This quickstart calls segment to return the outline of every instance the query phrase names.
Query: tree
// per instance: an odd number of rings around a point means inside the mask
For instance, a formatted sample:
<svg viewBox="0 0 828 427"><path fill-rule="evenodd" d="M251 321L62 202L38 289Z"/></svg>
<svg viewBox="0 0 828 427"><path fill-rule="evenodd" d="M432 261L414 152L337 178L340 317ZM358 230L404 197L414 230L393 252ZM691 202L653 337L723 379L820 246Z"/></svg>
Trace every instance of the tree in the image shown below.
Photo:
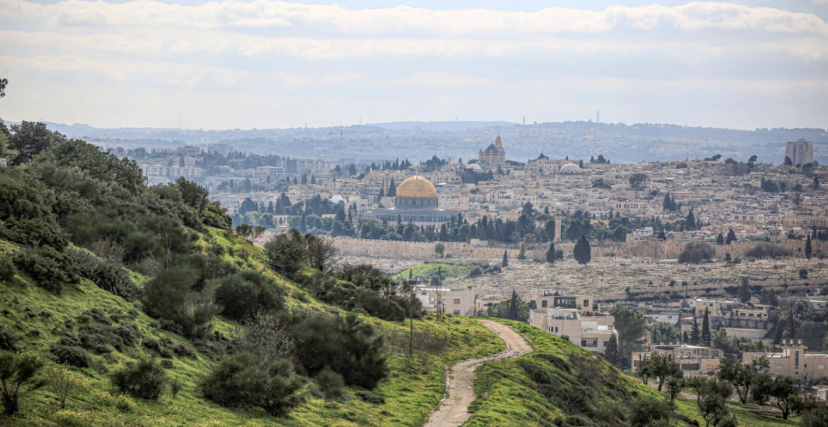
<svg viewBox="0 0 828 427"><path fill-rule="evenodd" d="M760 405L764 405L770 396L770 388L773 381L772 377L766 372L759 372L754 375L751 387L751 400Z"/></svg>
<svg viewBox="0 0 828 427"><path fill-rule="evenodd" d="M264 245L265 254L267 255L270 268L279 273L290 277L298 271L305 257L304 251L305 251L304 239L300 233L292 228L289 233L275 236Z"/></svg>
<svg viewBox="0 0 828 427"><path fill-rule="evenodd" d="M585 235L582 235L578 242L576 244L573 251L573 255L580 265L584 265L588 264L591 260L591 250L589 242L586 239Z"/></svg>
<svg viewBox="0 0 828 427"><path fill-rule="evenodd" d="M641 398L633 402L630 417L630 426L637 427L660 426L662 421L666 420L668 425L672 410L669 404L662 399L648 396L642 396Z"/></svg>
<svg viewBox="0 0 828 427"><path fill-rule="evenodd" d="M695 215L694 217L693 211L694 210L690 209L685 221L685 230L695 230L696 226Z"/></svg>
<svg viewBox="0 0 828 427"><path fill-rule="evenodd" d="M631 187L634 188L639 188L645 184L649 179L647 175L642 173L635 173L631 174L628 180Z"/></svg>
<svg viewBox="0 0 828 427"><path fill-rule="evenodd" d="M445 252L445 245L442 243L437 243L435 246L435 253L439 255L442 258L444 256Z"/></svg>
<svg viewBox="0 0 828 427"><path fill-rule="evenodd" d="M386 194L388 197L396 197L396 186L393 178L392 177L389 183L389 187L388 190Z"/></svg>
<svg viewBox="0 0 828 427"><path fill-rule="evenodd" d="M314 268L324 273L330 270L336 264L337 260L336 256L337 250L334 245L334 240L325 236L316 236L308 233L304 238L306 247L305 252L309 265Z"/></svg>
<svg viewBox="0 0 828 427"><path fill-rule="evenodd" d="M521 214L531 217L535 212L534 208L531 202L528 201L523 205Z"/></svg>
<svg viewBox="0 0 828 427"><path fill-rule="evenodd" d="M42 362L32 355L24 355L20 356L5 352L0 353L0 393L5 411L5 414L9 416L15 415L19 410L19 401L25 395L46 385L46 381L37 377L37 375L43 366Z"/></svg>
<svg viewBox="0 0 828 427"><path fill-rule="evenodd" d="M814 175L814 177L812 187L815 191L816 190L820 188L820 184L819 177L816 175Z"/></svg>
<svg viewBox="0 0 828 427"><path fill-rule="evenodd" d="M794 386L792 381L789 377L779 376L772 381L769 387L769 395L775 399L775 403L782 413L782 419L787 420L791 410L792 401L799 394Z"/></svg>
<svg viewBox="0 0 828 427"><path fill-rule="evenodd" d="M710 346L711 339L710 324L709 313L709 309L706 307L702 323L702 341L705 346Z"/></svg>
<svg viewBox="0 0 828 427"><path fill-rule="evenodd" d="M504 252L502 262L502 267L504 268L508 266L508 257L507 252L505 249Z"/></svg>
<svg viewBox="0 0 828 427"><path fill-rule="evenodd" d="M730 245L732 241L733 242L737 241L737 238L734 231L731 229L729 229L726 239L725 243L728 245Z"/></svg>
<svg viewBox="0 0 828 427"><path fill-rule="evenodd" d="M555 260L556 253L555 251L555 247L554 243L550 243L549 249L548 250L546 254L546 262L550 264L554 264Z"/></svg>
<svg viewBox="0 0 828 427"><path fill-rule="evenodd" d="M706 423L706 427L710 426L712 421L714 426L717 425L719 420L725 418L727 415L727 410L725 397L715 393L709 393L698 403L699 411Z"/></svg>
<svg viewBox="0 0 828 427"><path fill-rule="evenodd" d="M789 340L794 340L797 338L798 330L798 323L794 317L793 307L789 311L786 334L785 333L785 338Z"/></svg>
<svg viewBox="0 0 828 427"><path fill-rule="evenodd" d="M675 399L681 392L686 384L685 380L682 375L682 377L672 377L667 383L667 388L669 395L671 404L675 401Z"/></svg>
<svg viewBox="0 0 828 427"><path fill-rule="evenodd" d="M719 233L716 240L716 244L719 245L723 245L725 244L724 237L721 233Z"/></svg>
<svg viewBox="0 0 828 427"><path fill-rule="evenodd" d="M47 367L47 376L49 384L57 397L60 404L60 409L65 409L67 400L72 391L78 388L83 388L88 384L88 380L82 375L59 366Z"/></svg>
<svg viewBox="0 0 828 427"><path fill-rule="evenodd" d="M812 243L810 235L808 235L807 238L804 251L806 258L810 259L812 256Z"/></svg>
<svg viewBox="0 0 828 427"><path fill-rule="evenodd" d="M614 365L618 366L620 361L618 347L618 342L615 334L611 335L611 336L605 349L604 356L606 360Z"/></svg>
<svg viewBox="0 0 828 427"><path fill-rule="evenodd" d="M722 380L728 382L734 386L741 402L746 404L750 391L751 386L753 383L754 371L749 364L742 364L734 358L725 357L721 359L719 369L717 372L717 377Z"/></svg>
<svg viewBox="0 0 828 427"><path fill-rule="evenodd" d="M694 345L698 345L701 340L701 335L699 326L696 315L694 314L692 327L690 337L690 343Z"/></svg>
<svg viewBox="0 0 828 427"><path fill-rule="evenodd" d="M629 366L628 362L632 352L639 348L646 340L647 324L646 318L640 313L627 309L614 309L610 311L615 320L614 324L618 335L618 343L619 361L622 366Z"/></svg>
<svg viewBox="0 0 828 427"><path fill-rule="evenodd" d="M679 365L676 363L668 356L656 353L649 359L650 367L650 372L652 376L656 377L658 384L658 391L661 392L664 383L672 378L683 378L683 373Z"/></svg>
<svg viewBox="0 0 828 427"><path fill-rule="evenodd" d="M56 144L65 141L65 137L61 133L49 131L44 123L38 122L34 122L22 121L21 125L11 125L12 134L9 140L9 146L13 149L18 151L18 155L12 161L13 164L21 164L30 162L34 156Z"/></svg>
<svg viewBox="0 0 828 427"><path fill-rule="evenodd" d="M699 242L689 242L684 247L678 258L678 263L689 263L698 264L704 261L712 259L715 255L715 249L707 243Z"/></svg>
<svg viewBox="0 0 828 427"><path fill-rule="evenodd" d="M513 287L513 291L510 303L510 319L513 320L519 320L518 313L518 300L519 298L517 294L515 289Z"/></svg>
<svg viewBox="0 0 828 427"><path fill-rule="evenodd" d="M749 277L741 277L741 284L738 290L738 296L742 303L748 303L751 299L751 290L749 284Z"/></svg>

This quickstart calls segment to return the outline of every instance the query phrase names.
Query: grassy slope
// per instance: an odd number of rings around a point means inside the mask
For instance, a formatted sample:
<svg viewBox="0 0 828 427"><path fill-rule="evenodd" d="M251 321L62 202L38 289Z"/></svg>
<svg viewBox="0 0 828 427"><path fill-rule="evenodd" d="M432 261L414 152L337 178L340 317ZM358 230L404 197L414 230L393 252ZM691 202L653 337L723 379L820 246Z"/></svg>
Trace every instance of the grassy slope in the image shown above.
<svg viewBox="0 0 828 427"><path fill-rule="evenodd" d="M468 275L469 271L478 264L473 263L459 262L452 263L450 262L425 262L408 269L403 270L393 275L394 277L401 276L406 279L409 277L409 273L413 270L413 276L427 277L432 276L437 274L438 268L441 268L441 271L446 278L462 277Z"/></svg>
<svg viewBox="0 0 828 427"><path fill-rule="evenodd" d="M258 411L230 410L214 404L195 392L197 382L210 368L213 362L200 353L195 358L173 357L174 367L167 372L184 384L183 391L174 399L167 393L158 401L125 402L132 409L125 412L115 407L126 398L115 395L115 389L109 382L109 373L129 362L153 353L140 345L125 348L123 353L114 350L111 361L93 354L96 367L80 370L89 380L88 392L72 394L65 411L59 411L55 395L48 389L37 390L22 401L22 417L11 420L3 418L0 424L27 425L131 426L192 425L375 426L387 425L420 426L443 395L445 379L444 366L458 360L496 353L505 347L502 341L479 323L465 318L448 318L440 321L432 317L414 322L416 331L428 330L447 337L450 343L438 356L419 351L412 364L393 347L389 347L389 360L393 374L374 391L387 399L385 405L372 405L353 397L353 390L347 391L351 398L343 403L327 404L321 399L312 398L285 419L272 418ZM142 313L138 304L128 302L101 289L88 281L67 289L59 296L52 295L18 274L12 283L0 283L0 322L19 336L27 353L34 353L47 361L49 347L59 339L65 318L77 320L81 313L92 308L102 308L107 314L133 311L139 313L134 320L123 319L138 325L145 338L169 338L175 342L190 343L183 337L151 327L153 319ZM247 244L244 240L212 229L205 239L228 248L226 258L259 270L263 269L265 258L261 249ZM295 284L271 275L288 289L288 306L315 309L322 305L309 299L306 292ZM385 336L406 334L407 325L364 317L376 325ZM227 333L236 325L220 318L215 324L217 330ZM209 242L203 241L199 244L206 248ZM139 283L146 279L136 274ZM9 248L4 241L0 245Z"/></svg>
<svg viewBox="0 0 828 427"><path fill-rule="evenodd" d="M612 397L607 391L606 385L615 384L628 390L636 395L657 395L657 391L616 370L599 357L595 358L585 350L575 346L566 341L526 324L496 319L508 324L525 336L535 349L535 352L517 359L488 363L478 369L475 387L477 398L471 408L473 415L467 426L471 427L486 426L549 426L550 420L563 416L563 412L552 404L532 387L532 382L519 364L521 360L530 360L553 370L562 384L567 384L566 376L551 364L534 357L539 354L547 354L556 356L568 362L574 357L586 357L601 373L602 378L596 380L605 384L597 394L598 406L612 408L614 404ZM731 410L737 416L742 426L769 427L773 426L796 425L797 421L761 416L737 410ZM704 421L698 414L696 402L678 398L676 412L698 421L703 427ZM686 425L674 419L674 425Z"/></svg>

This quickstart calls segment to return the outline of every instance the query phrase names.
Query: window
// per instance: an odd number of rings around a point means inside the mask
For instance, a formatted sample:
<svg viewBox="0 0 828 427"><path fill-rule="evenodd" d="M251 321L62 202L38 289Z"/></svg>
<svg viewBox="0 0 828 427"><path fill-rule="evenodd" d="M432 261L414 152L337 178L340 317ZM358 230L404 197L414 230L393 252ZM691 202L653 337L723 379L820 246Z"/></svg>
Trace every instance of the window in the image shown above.
<svg viewBox="0 0 828 427"><path fill-rule="evenodd" d="M583 299L583 307L584 307L588 308L589 306L589 300L585 299L584 301Z"/></svg>
<svg viewBox="0 0 828 427"><path fill-rule="evenodd" d="M795 360L795 369L799 370L799 352L797 351L794 352Z"/></svg>
<svg viewBox="0 0 828 427"><path fill-rule="evenodd" d="M458 298L454 298L453 301L455 305L456 305L460 304L460 300L462 299Z"/></svg>
<svg viewBox="0 0 828 427"><path fill-rule="evenodd" d="M819 366L818 364L818 368L819 370L823 370L825 369L825 365L824 364L820 364Z"/></svg>
<svg viewBox="0 0 828 427"><path fill-rule="evenodd" d="M460 310L454 310L453 313L455 315L460 315Z"/></svg>
<svg viewBox="0 0 828 427"><path fill-rule="evenodd" d="M542 304L541 306L542 308L546 308L548 304L548 301L546 300L542 300Z"/></svg>

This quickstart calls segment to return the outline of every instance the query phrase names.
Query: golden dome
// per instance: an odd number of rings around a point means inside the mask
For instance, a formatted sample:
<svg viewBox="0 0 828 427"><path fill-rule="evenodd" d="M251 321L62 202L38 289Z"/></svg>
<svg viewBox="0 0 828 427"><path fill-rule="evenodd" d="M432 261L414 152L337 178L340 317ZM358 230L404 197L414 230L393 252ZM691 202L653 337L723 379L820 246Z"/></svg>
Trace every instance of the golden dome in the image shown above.
<svg viewBox="0 0 828 427"><path fill-rule="evenodd" d="M413 198L437 198L437 191L433 184L425 178L420 176L413 176L403 181L396 190L396 197Z"/></svg>

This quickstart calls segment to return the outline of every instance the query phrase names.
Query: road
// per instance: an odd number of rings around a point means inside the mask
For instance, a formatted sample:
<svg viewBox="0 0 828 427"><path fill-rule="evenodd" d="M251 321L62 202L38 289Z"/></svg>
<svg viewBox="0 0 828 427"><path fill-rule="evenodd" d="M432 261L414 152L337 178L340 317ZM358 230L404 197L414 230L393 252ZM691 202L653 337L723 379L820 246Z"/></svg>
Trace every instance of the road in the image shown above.
<svg viewBox="0 0 828 427"><path fill-rule="evenodd" d="M496 355L475 359L471 359L459 362L452 366L449 373L447 395L445 399L438 408L430 416L424 427L458 427L467 422L471 415L468 411L468 407L475 399L473 384L475 377L475 370L485 362L497 361L515 358L533 351L530 345L525 341L523 337L511 328L501 323L488 320L478 320L502 338L507 345L507 350Z"/></svg>

